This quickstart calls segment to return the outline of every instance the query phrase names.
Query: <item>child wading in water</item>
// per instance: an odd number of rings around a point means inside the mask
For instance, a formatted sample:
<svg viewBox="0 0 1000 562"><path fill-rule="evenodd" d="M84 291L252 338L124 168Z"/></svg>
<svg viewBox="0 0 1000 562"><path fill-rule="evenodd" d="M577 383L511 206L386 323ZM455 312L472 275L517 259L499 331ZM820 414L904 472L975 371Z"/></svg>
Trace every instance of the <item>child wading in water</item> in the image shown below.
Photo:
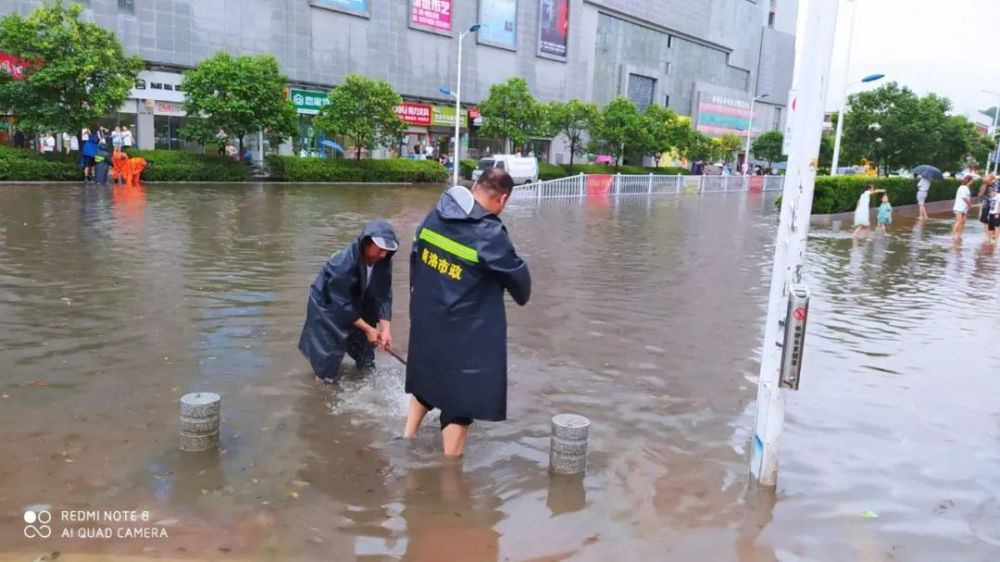
<svg viewBox="0 0 1000 562"><path fill-rule="evenodd" d="M854 216L854 223L855 229L853 235L854 240L858 239L862 231L868 233L870 226L870 200L872 195L885 192L885 190L877 190L874 185L870 183L866 185L866 190L860 194Z"/></svg>
<svg viewBox="0 0 1000 562"><path fill-rule="evenodd" d="M882 202L878 209L877 220L877 230L882 232L884 235L886 232L886 226L892 224L892 207L890 203L888 194L883 194L882 198Z"/></svg>

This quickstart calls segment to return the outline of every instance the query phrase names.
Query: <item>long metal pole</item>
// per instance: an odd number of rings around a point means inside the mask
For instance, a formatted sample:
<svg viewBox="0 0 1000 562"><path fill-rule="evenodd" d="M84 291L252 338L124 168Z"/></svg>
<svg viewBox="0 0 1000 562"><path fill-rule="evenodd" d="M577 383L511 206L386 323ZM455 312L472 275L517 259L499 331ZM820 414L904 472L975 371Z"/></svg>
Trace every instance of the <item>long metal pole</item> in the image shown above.
<svg viewBox="0 0 1000 562"><path fill-rule="evenodd" d="M460 151L460 119L462 75L462 43L467 32L463 32L459 35L458 50L458 58L457 81L455 96L455 124L454 141L455 145L453 167L453 186L459 185Z"/></svg>
<svg viewBox="0 0 1000 562"><path fill-rule="evenodd" d="M801 0L798 20L793 91L789 103L791 123L788 142L788 167L784 185L772 276L767 317L762 348L753 449L750 471L756 482L765 487L776 487L778 466L778 446L783 429L786 391L780 388L781 344L784 340L784 317L787 310L790 284L799 282L809 228L816 172L813 162L819 149L834 40L839 0Z"/></svg>
<svg viewBox="0 0 1000 562"><path fill-rule="evenodd" d="M844 115L847 107L848 83L850 67L853 50L853 39L856 20L857 4L858 0L854 0L852 10L851 23L849 32L847 61L844 67L843 80L844 84L843 88L841 101L838 115L834 149L831 170L831 175L835 176L838 175L839 160L842 140Z"/></svg>
<svg viewBox="0 0 1000 562"><path fill-rule="evenodd" d="M755 105L757 97L755 92L750 105L750 113L747 133L744 168L744 174L746 175L750 173L750 154Z"/></svg>
<svg viewBox="0 0 1000 562"><path fill-rule="evenodd" d="M996 167L996 163L1000 158L1000 141L998 141L997 152L990 155L988 155L986 170L988 174L991 170ZM994 116L993 125L990 131L991 139L996 138L997 133L998 117L1000 117L1000 105L994 105ZM989 156L993 156L992 162ZM987 92L990 93L997 94L994 92ZM999 95L997 99L1000 99Z"/></svg>

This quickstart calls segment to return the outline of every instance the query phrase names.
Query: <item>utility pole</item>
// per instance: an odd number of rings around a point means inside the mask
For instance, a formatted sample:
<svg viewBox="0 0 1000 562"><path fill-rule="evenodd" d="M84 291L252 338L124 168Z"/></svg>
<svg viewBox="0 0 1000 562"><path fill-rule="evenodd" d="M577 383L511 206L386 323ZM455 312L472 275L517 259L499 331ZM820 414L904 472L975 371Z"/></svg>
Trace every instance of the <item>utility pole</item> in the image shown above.
<svg viewBox="0 0 1000 562"><path fill-rule="evenodd" d="M798 17L793 89L789 97L790 120L786 140L786 152L789 156L778 229L767 317L763 340L754 435L752 447L751 475L762 486L775 487L777 482L778 448L784 421L786 390L781 387L783 351L792 352L781 347L785 341L785 319L789 306L790 286L800 282L809 226L819 149L834 42L839 0L801 0Z"/></svg>

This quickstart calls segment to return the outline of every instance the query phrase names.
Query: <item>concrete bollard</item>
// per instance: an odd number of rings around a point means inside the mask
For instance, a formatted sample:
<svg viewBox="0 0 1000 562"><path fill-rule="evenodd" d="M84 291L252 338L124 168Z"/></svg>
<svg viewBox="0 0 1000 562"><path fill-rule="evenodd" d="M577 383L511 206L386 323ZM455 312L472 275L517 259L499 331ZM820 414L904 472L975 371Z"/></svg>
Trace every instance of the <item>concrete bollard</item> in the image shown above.
<svg viewBox="0 0 1000 562"><path fill-rule="evenodd" d="M590 421L585 417L573 414L560 414L552 417L552 432L550 446L550 460L549 469L552 473L569 475L584 474L586 467L587 440L589 433Z"/></svg>
<svg viewBox="0 0 1000 562"><path fill-rule="evenodd" d="M206 392L187 394L181 398L181 410L180 449L184 451L202 451L217 447L219 439L221 400L218 394Z"/></svg>

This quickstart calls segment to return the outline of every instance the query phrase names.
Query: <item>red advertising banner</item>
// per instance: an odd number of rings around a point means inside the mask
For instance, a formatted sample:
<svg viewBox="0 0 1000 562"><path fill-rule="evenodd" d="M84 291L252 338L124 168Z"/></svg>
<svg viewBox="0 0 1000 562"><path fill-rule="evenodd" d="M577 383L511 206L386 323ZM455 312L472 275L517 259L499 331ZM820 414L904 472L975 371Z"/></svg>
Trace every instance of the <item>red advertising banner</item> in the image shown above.
<svg viewBox="0 0 1000 562"><path fill-rule="evenodd" d="M26 77L26 68L30 65L29 61L13 56L3 52L0 52L0 71L3 71L10 75L17 80L24 80Z"/></svg>
<svg viewBox="0 0 1000 562"><path fill-rule="evenodd" d="M587 197L594 197L607 196L610 192L611 187L614 176L606 174L592 174L587 176Z"/></svg>
<svg viewBox="0 0 1000 562"><path fill-rule="evenodd" d="M396 106L395 110L397 115L407 124L419 126L430 126L432 123L432 105L414 103L408 102L404 102L403 104Z"/></svg>
<svg viewBox="0 0 1000 562"><path fill-rule="evenodd" d="M452 0L411 0L411 14L410 19L411 25L426 28L435 31L450 32L452 28Z"/></svg>

